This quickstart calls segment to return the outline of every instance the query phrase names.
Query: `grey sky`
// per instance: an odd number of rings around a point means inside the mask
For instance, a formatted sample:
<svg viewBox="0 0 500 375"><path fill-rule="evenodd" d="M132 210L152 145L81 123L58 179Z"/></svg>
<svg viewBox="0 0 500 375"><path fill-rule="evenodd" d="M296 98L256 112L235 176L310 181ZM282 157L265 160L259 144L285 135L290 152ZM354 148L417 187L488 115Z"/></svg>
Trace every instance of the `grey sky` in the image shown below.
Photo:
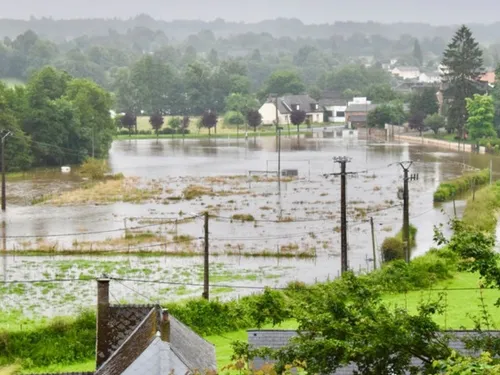
<svg viewBox="0 0 500 375"><path fill-rule="evenodd" d="M500 1L495 0L327 0L160 0L0 0L0 18L28 18L32 15L38 17L68 18L107 17L127 18L140 13L147 13L155 18L167 20L178 19L191 19L212 20L216 18L222 18L226 20L253 22L280 17L301 19L305 23L331 23L335 21L366 21L371 20L381 22L421 22L442 25L477 22L478 23L490 23L499 21Z"/></svg>

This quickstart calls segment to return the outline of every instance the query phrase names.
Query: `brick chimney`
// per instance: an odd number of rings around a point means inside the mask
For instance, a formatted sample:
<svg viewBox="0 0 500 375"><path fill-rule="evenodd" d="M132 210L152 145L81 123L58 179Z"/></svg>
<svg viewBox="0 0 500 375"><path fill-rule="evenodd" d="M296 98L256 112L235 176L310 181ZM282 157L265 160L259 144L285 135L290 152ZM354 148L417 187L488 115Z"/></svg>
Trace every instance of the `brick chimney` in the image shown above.
<svg viewBox="0 0 500 375"><path fill-rule="evenodd" d="M160 333L161 340L166 342L170 342L170 319L169 315L168 310L165 309L161 311Z"/></svg>
<svg viewBox="0 0 500 375"><path fill-rule="evenodd" d="M110 350L110 327L109 323L110 317L109 290L109 284L110 280L105 277L97 279L97 308L96 331L96 369L99 369L102 364L109 358Z"/></svg>

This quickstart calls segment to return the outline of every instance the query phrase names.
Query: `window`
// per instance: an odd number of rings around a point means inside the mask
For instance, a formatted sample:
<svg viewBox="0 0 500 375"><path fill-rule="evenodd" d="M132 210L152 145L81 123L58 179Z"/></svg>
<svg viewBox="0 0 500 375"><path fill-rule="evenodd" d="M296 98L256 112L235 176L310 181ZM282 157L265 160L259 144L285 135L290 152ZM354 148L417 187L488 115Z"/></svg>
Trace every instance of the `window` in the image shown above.
<svg viewBox="0 0 500 375"><path fill-rule="evenodd" d="M345 111L337 111L336 113L336 117L345 117Z"/></svg>

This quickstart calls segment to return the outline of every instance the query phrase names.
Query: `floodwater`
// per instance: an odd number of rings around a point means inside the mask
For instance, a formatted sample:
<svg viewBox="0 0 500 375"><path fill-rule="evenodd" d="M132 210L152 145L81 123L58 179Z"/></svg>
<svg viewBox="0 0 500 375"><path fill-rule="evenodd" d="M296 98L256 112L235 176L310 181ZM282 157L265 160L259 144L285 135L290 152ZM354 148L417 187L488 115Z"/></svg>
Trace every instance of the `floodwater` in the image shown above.
<svg viewBox="0 0 500 375"><path fill-rule="evenodd" d="M252 292L250 287L271 286L278 287L294 280L312 282L336 277L340 269L340 178L325 175L339 172L339 165L334 163L333 156L347 156L353 159L347 165L347 172L357 172L347 180L349 264L352 269L360 271L373 269L373 249L369 218L373 216L376 247L385 237L396 234L402 227L402 202L397 195L403 176L400 161L413 160L410 175L419 175L410 184L410 222L418 228L417 245L411 256L420 255L432 247L433 225L447 223L454 213L453 204L433 206L432 195L439 182L461 174L465 165L480 168L488 168L490 156L466 154L404 144L387 144L355 139L285 138L281 141L281 169L298 169L299 178L290 182L258 182L246 178L219 180L209 178L217 176L244 176L265 171L276 171L278 156L275 137L251 138L244 140L134 140L114 141L108 160L113 172L149 180L158 180L172 191L172 197L180 197L187 184L208 185L217 190L246 192L232 195L206 196L200 199L141 203L116 203L107 205L66 206L30 205L33 196L67 190L79 185L77 174L63 175L58 172L38 173L36 177L8 183L8 210L3 216L4 248L21 249L43 241L57 249L71 249L76 244L122 236L124 227L161 218L170 220L196 215L208 209L215 216L209 223L210 251L215 254L245 254L258 252L277 253L292 251L314 254L313 258L272 258L218 255L211 258L217 294L225 298ZM102 274L123 278L160 281L173 284L151 284L129 281L116 282L116 300L136 301L173 299L200 294L202 257L157 256L153 258L128 255L99 257L83 256L49 257L9 256L1 257L0 275L6 280L96 277ZM60 286L41 289L30 284L16 296L8 287L0 288L0 296L7 296L6 309L21 298L37 299L37 304L28 304L28 312L55 314L68 312L68 301L76 308L92 304L95 298L93 282L71 282L70 292L62 293ZM147 245L157 251L183 250L201 252L203 248L203 217L183 223L159 224L152 229L166 241ZM256 222L239 222L230 218L235 214L252 214ZM192 239L182 244L172 242L173 235ZM463 211L464 201L456 201L457 216ZM500 172L500 159L493 164Z"/></svg>

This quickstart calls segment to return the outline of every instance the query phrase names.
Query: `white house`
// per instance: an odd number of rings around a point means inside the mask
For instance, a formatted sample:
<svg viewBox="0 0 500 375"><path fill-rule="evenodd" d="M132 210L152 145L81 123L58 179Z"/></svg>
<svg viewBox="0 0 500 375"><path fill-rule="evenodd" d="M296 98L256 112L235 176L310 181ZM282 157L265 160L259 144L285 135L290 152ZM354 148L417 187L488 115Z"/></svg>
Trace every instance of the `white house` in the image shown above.
<svg viewBox="0 0 500 375"><path fill-rule="evenodd" d="M418 67L408 66L404 66L400 67L395 67L395 68L391 70L392 75L397 76L403 79L416 79L420 76L420 71Z"/></svg>
<svg viewBox="0 0 500 375"><path fill-rule="evenodd" d="M347 106L347 102L342 99L320 99L319 101L320 107L323 107L326 114L327 121L335 123L345 123L345 113Z"/></svg>
<svg viewBox="0 0 500 375"><path fill-rule="evenodd" d="M279 124L291 124L291 119L290 117L293 110L302 110L306 112L306 120L312 123L323 123L323 109L319 104L319 103L307 95L303 95L291 95L275 98L270 98L260 107L259 112L262 117L262 123L265 125L271 125L276 123L276 117ZM276 112L276 100L278 105L278 109Z"/></svg>
<svg viewBox="0 0 500 375"><path fill-rule="evenodd" d="M437 83L441 81L441 77L439 73L435 72L437 73L421 73L418 78L419 82L428 83Z"/></svg>

